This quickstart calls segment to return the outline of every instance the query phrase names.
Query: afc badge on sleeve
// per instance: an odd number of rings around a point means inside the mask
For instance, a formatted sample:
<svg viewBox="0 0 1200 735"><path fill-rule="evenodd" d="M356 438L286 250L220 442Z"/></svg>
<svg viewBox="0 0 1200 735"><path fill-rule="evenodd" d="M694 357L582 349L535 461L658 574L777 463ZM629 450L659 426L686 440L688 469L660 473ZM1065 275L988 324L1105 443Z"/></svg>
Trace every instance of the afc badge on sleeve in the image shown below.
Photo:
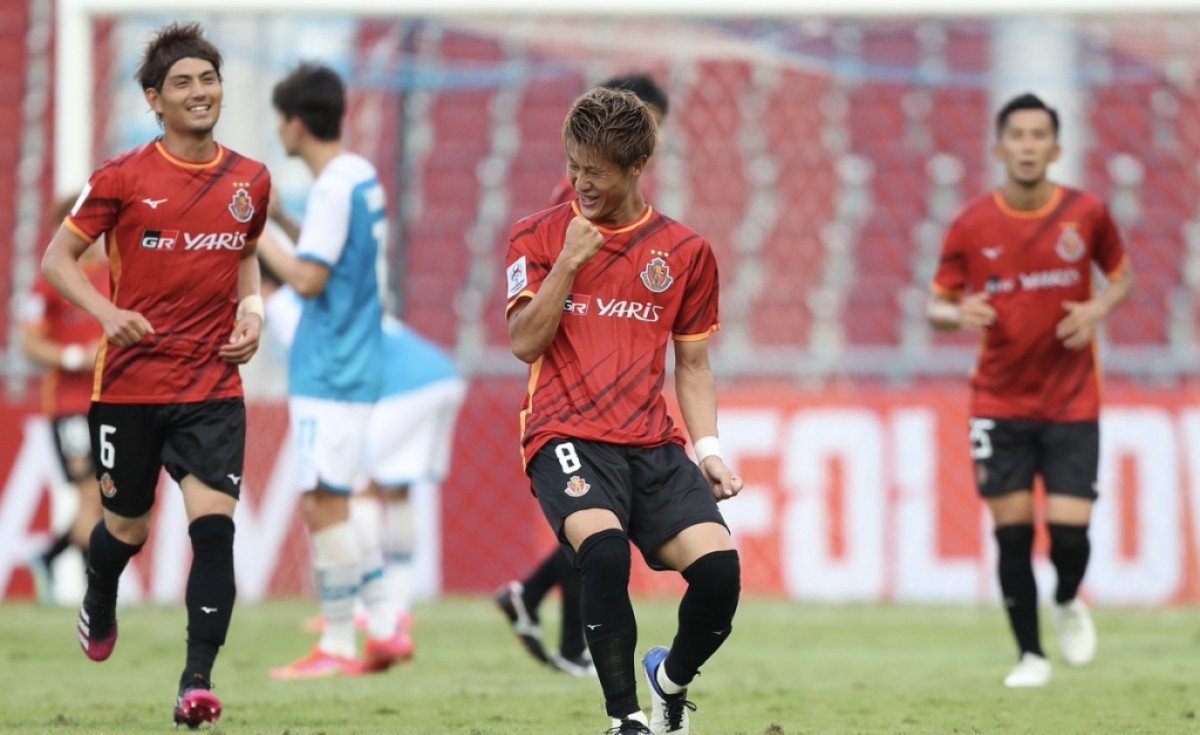
<svg viewBox="0 0 1200 735"><path fill-rule="evenodd" d="M507 298L512 298L521 292L528 285L526 256L521 256L518 260L508 267L506 274L507 292Z"/></svg>

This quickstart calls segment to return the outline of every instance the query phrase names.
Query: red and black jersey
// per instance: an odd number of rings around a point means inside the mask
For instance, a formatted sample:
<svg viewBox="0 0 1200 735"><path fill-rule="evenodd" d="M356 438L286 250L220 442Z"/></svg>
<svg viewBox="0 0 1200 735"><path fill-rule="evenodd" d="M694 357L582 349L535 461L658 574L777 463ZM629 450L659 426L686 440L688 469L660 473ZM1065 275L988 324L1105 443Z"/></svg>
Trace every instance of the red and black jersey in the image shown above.
<svg viewBox="0 0 1200 735"><path fill-rule="evenodd" d="M530 368L528 392L521 415L523 459L527 463L550 438L572 438L638 446L656 446L670 442L685 445L685 439L668 414L663 391L667 347L671 340L702 340L718 329L718 268L709 243L688 228L648 208L635 222L615 229L600 228L606 240L601 249L576 275L557 333L546 351ZM522 300L534 297L562 250L568 225L579 212L573 201L522 219L512 230L507 260L507 313Z"/></svg>
<svg viewBox="0 0 1200 735"><path fill-rule="evenodd" d="M96 401L116 403L186 403L242 396L238 366L219 360L218 349L227 342L236 320L238 272L241 260L251 251L265 224L271 179L264 165L218 145L214 159L198 164L173 157L160 142L153 142L110 160L94 173L65 225L89 242L105 235L110 269L111 298L118 308L140 312L156 331L130 347L118 348L103 342L99 353L92 398Z"/></svg>
<svg viewBox="0 0 1200 735"><path fill-rule="evenodd" d="M75 345L88 349L100 343L104 336L102 326L82 309L72 304L56 290L44 278L40 278L22 305L22 320L26 326L38 330L41 335L60 346ZM90 406L94 379L92 372L67 371L57 366L44 375L42 385L43 413L52 418L74 415L86 414ZM81 269L96 290L107 296L109 285L106 265L98 260L80 262Z"/></svg>
<svg viewBox="0 0 1200 735"><path fill-rule="evenodd" d="M1066 348L1055 334L1056 324L1066 316L1064 301L1085 302L1093 297L1092 262L1112 279L1118 277L1127 263L1122 239L1102 200L1090 194L1066 187L1056 187L1048 203L1034 211L1011 209L998 191L973 200L952 224L948 232L933 287L934 293L956 300L964 291L990 293L989 304L998 312L995 324L985 330L979 360L973 379L972 415L983 417L1061 422L1095 420L1099 412L1100 379L1094 347L1076 351Z"/></svg>

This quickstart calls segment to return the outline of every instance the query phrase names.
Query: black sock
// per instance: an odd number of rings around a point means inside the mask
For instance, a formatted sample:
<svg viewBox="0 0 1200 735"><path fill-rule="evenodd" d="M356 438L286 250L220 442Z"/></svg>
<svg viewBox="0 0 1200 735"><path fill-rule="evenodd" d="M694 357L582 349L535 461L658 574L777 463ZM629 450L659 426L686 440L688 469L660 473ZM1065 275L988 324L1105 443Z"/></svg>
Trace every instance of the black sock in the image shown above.
<svg viewBox="0 0 1200 735"><path fill-rule="evenodd" d="M579 572L573 566L565 554L558 554L561 560L560 579L562 600L561 607L560 654L565 657L576 661L584 652L586 647L581 608L581 580Z"/></svg>
<svg viewBox="0 0 1200 735"><path fill-rule="evenodd" d="M1057 603L1061 604L1071 601L1076 597L1090 557L1090 544L1087 525L1077 526L1050 523L1048 527L1051 540L1050 558L1056 569L1058 580L1055 598Z"/></svg>
<svg viewBox="0 0 1200 735"><path fill-rule="evenodd" d="M185 599L188 615L187 661L182 680L189 683L196 674L208 679L219 648L224 643L230 622L236 594L233 559L234 522L227 516L214 514L200 517L190 524L189 529L193 550L193 560L187 583Z"/></svg>
<svg viewBox="0 0 1200 735"><path fill-rule="evenodd" d="M669 681L686 687L696 675L701 665L713 655L731 633L731 624L738 604L740 592L740 563L737 551L728 550L709 553L695 561L681 573L689 585L679 607L678 616L678 630L668 656L663 665Z"/></svg>
<svg viewBox="0 0 1200 735"><path fill-rule="evenodd" d="M582 586L581 607L588 644L606 701L606 710L611 717L620 718L639 710L636 688L635 669L636 622L628 590L631 560L628 537L619 530L606 530L591 536L582 543L577 554Z"/></svg>
<svg viewBox="0 0 1200 735"><path fill-rule="evenodd" d="M537 610L542 601L551 589L560 582L560 574L563 562L570 564L561 548L556 547L530 574L526 579L522 581L523 589L522 597L528 611L535 621L538 619Z"/></svg>
<svg viewBox="0 0 1200 735"><path fill-rule="evenodd" d="M56 558L71 545L69 533L64 533L55 539L55 541L41 555L41 560L45 566L49 567Z"/></svg>
<svg viewBox="0 0 1200 735"><path fill-rule="evenodd" d="M88 584L87 595L89 602L108 605L115 601L120 576L130 559L141 550L142 545L130 545L119 540L110 534L103 520L98 522L90 537L87 573Z"/></svg>
<svg viewBox="0 0 1200 735"><path fill-rule="evenodd" d="M999 549L998 570L1000 585L1011 627L1021 653L1044 655L1040 643L1036 584L1032 564L1033 527L1029 523L999 527L994 530Z"/></svg>

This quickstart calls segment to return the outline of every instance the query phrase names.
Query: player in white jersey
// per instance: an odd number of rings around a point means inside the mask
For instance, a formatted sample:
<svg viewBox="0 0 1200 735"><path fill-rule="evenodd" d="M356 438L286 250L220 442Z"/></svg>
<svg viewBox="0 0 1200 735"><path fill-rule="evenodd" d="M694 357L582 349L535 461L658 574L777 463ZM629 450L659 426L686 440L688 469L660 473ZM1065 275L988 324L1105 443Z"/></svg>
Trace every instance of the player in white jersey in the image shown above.
<svg viewBox="0 0 1200 735"><path fill-rule="evenodd" d="M304 299L289 359L289 405L303 515L312 541L313 559L325 628L316 647L290 665L270 670L273 678L294 679L359 674L363 668L357 659L352 607L364 580L381 576L364 568L363 547L349 520L349 496L364 453L367 422L382 387L382 346L380 282L375 270L386 241L385 195L371 163L344 149L339 141L346 93L340 77L326 66L302 65L275 86L272 102L278 114L280 140L288 154L302 159L315 178L308 200L303 226L299 227L286 216L273 196L271 218L298 244L294 254L273 240L259 252L267 267ZM384 649L396 636L395 618L380 608L370 610L369 647Z"/></svg>
<svg viewBox="0 0 1200 735"><path fill-rule="evenodd" d="M368 423L362 481L355 484L366 488L355 495L351 503L351 519L368 560L365 569L383 569L381 586L364 579L361 597L367 608L381 604L398 620L398 633L386 653L400 660L411 657L415 649L409 631L414 584L413 554L418 536L411 492L422 485L440 485L448 473L454 425L467 388L450 356L400 321L384 316L383 386ZM286 349L290 347L300 317L301 299L287 286L272 293L266 301L268 332L274 342ZM368 641L363 662L363 670L374 671L386 656ZM269 277L264 277L264 292L269 288ZM382 599L369 599L374 595L383 595Z"/></svg>

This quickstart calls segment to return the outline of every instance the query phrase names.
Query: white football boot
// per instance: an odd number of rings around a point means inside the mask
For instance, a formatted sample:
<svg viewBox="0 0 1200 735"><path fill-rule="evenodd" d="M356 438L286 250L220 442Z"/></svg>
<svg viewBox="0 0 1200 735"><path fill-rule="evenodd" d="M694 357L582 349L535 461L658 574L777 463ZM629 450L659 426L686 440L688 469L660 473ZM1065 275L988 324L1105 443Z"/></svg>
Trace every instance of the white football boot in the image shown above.
<svg viewBox="0 0 1200 735"><path fill-rule="evenodd" d="M1051 679L1051 665L1045 658L1033 653L1027 652L1021 655L1020 661L1004 679L1004 685L1009 688L1033 688L1045 686Z"/></svg>
<svg viewBox="0 0 1200 735"><path fill-rule="evenodd" d="M1065 661L1072 666L1083 666L1088 664L1094 659L1097 646L1096 630L1089 611L1085 604L1077 598L1064 604L1055 606L1054 618L1059 640L1060 651Z"/></svg>

